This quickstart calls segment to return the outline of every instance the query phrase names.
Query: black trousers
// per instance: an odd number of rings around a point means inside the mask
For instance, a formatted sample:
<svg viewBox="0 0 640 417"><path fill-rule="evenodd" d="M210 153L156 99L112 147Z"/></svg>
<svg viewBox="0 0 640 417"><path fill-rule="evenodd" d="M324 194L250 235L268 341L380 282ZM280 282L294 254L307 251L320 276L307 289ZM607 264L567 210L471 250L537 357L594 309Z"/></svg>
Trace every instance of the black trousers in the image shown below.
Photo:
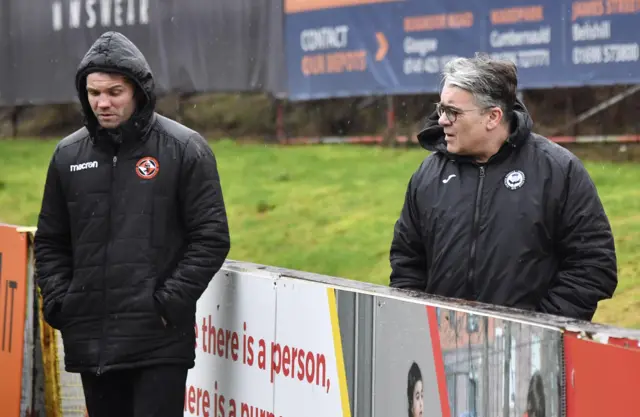
<svg viewBox="0 0 640 417"><path fill-rule="evenodd" d="M186 367L162 365L137 369L108 372L99 376L92 374L81 374L86 404L89 417L183 417L186 379L188 371Z"/></svg>

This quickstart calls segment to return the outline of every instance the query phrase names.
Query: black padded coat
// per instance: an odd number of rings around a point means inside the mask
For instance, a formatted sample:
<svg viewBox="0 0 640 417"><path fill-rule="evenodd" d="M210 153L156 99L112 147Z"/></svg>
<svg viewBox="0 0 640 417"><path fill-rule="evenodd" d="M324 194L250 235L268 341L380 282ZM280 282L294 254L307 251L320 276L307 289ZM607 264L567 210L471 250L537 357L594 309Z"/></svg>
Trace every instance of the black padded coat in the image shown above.
<svg viewBox="0 0 640 417"><path fill-rule="evenodd" d="M417 290L437 295L529 310L578 319L591 320L600 300L611 298L617 285L617 264L612 231L594 184L580 160L566 149L531 131L533 123L523 103L517 101L510 137L499 152L483 165L466 158L447 153L443 130L438 124L438 114L432 114L418 138L423 147L432 152L414 173L409 181L402 210L396 224L390 252L391 274L389 284L393 287Z"/></svg>
<svg viewBox="0 0 640 417"><path fill-rule="evenodd" d="M156 113L153 75L143 55L127 38L118 33L108 32L99 38L84 57L78 70L76 83L85 118L85 126L58 143L49 166L35 240L36 275L43 299L44 317L51 326L62 331L66 369L71 372L102 372L156 364L179 364L192 368L195 357L195 317L196 303L225 260L230 248L228 225L216 160L206 141L196 132ZM136 84L138 108L129 122L114 130L100 128L88 104L85 77L92 71L109 71L124 74Z"/></svg>

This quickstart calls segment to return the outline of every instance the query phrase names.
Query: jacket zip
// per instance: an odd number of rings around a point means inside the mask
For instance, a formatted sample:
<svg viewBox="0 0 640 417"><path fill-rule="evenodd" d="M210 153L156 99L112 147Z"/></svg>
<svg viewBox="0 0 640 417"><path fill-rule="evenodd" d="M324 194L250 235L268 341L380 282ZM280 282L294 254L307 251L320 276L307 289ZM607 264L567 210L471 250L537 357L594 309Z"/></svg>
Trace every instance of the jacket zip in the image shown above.
<svg viewBox="0 0 640 417"><path fill-rule="evenodd" d="M115 171L118 157L114 154L112 161L110 188L109 216L108 219L108 230L107 234L108 238L107 242L109 242L105 251L105 274L103 278L103 301L104 309L103 313L104 317L104 321L101 338L99 346L98 367L96 374L97 376L101 375L103 366L104 366L102 354L104 350L104 346L106 339L107 315L108 311L107 306L107 276L109 252L111 245L111 227L113 211L113 194L115 179Z"/></svg>
<svg viewBox="0 0 640 417"><path fill-rule="evenodd" d="M472 227L470 252L469 261L468 286L471 290L471 294L475 299L477 296L476 292L477 288L474 284L474 280L476 259L476 248L479 231L479 220L481 205L482 190L485 177L485 167L480 165L479 179L476 194L475 204Z"/></svg>

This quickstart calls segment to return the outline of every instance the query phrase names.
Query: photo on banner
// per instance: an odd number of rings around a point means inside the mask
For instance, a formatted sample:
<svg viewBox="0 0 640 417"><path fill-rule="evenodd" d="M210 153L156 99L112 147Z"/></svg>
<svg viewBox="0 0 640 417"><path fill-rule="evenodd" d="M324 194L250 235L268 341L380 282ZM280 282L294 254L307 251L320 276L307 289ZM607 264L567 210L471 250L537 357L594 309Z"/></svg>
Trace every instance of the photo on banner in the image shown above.
<svg viewBox="0 0 640 417"><path fill-rule="evenodd" d="M437 327L430 325L431 320L424 305L405 302L394 299L359 293L340 289L336 293L345 371L349 396L350 411L353 416L449 416L444 366L439 349Z"/></svg>
<svg viewBox="0 0 640 417"><path fill-rule="evenodd" d="M561 416L563 386L560 331L503 320L496 317L477 315L384 297L339 290L336 295L351 412L353 416L387 415L416 416L477 417L507 415L517 417L543 416L548 417Z"/></svg>
<svg viewBox="0 0 640 417"><path fill-rule="evenodd" d="M375 406L376 415L420 417L424 416L445 417L449 415L445 375L437 332L432 332L432 323L424 305L377 297L375 317L375 354L373 362L375 367L375 382L374 387L376 395Z"/></svg>
<svg viewBox="0 0 640 417"><path fill-rule="evenodd" d="M540 327L508 321L488 316L481 316L459 311L430 307L438 330L441 354L445 370L449 406L452 417L473 417L503 415L519 417L544 416L548 417L561 416L562 370L560 332Z"/></svg>

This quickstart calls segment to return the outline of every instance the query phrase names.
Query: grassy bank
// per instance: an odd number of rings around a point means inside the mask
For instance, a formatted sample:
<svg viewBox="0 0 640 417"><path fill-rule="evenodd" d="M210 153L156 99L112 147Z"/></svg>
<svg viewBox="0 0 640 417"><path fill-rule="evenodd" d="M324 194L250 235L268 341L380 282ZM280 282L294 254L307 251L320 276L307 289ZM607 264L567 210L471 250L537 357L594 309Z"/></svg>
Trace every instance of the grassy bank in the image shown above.
<svg viewBox="0 0 640 417"><path fill-rule="evenodd" d="M389 272L388 252L393 226L399 212L408 178L426 154L420 150L397 150L343 146L285 148L256 145L237 145L231 142L217 142L212 145L218 157L232 233L232 249L230 258L386 284ZM640 174L640 164L587 163L614 227L620 270L618 290L613 300L601 303L595 321L622 326L640 328L640 188L637 184ZM47 166L55 142L22 140L18 141L0 141L0 221L24 225L35 225Z"/></svg>

